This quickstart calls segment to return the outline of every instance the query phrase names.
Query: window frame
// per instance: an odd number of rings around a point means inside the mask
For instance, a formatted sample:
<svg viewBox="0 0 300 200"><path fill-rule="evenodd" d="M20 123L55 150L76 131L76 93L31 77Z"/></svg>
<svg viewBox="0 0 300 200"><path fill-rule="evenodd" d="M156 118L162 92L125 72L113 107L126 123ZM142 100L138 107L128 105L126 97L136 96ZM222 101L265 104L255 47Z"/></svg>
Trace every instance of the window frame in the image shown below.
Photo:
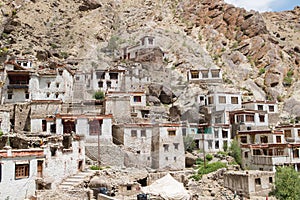
<svg viewBox="0 0 300 200"><path fill-rule="evenodd" d="M24 179L29 178L30 172L30 165L29 163L25 163L19 164L15 163L15 180Z"/></svg>

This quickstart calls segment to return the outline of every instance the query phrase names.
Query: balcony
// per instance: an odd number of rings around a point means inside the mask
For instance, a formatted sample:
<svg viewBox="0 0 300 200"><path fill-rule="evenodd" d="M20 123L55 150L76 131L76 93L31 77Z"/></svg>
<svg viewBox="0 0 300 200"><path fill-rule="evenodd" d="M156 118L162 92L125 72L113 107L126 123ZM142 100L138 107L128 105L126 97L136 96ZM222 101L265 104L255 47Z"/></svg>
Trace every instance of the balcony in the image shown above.
<svg viewBox="0 0 300 200"><path fill-rule="evenodd" d="M286 163L290 163L291 161L290 157L288 156L283 156L285 155L279 156L270 156L258 155L254 155L253 154L252 159L253 164L262 165L280 165Z"/></svg>

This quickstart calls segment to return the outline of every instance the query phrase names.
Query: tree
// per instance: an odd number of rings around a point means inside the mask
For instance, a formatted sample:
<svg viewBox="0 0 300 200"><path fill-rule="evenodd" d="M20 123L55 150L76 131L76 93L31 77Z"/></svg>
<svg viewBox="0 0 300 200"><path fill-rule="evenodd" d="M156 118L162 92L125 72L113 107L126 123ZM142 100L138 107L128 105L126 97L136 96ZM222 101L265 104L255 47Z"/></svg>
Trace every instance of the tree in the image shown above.
<svg viewBox="0 0 300 200"><path fill-rule="evenodd" d="M192 137L188 136L185 136L184 139L184 145L185 151L191 152L196 148L196 144Z"/></svg>
<svg viewBox="0 0 300 200"><path fill-rule="evenodd" d="M282 200L295 200L299 199L300 195L300 182L299 173L295 171L293 167L279 167L276 169L275 182L275 188L272 192L271 194L274 195L277 199Z"/></svg>
<svg viewBox="0 0 300 200"><path fill-rule="evenodd" d="M103 100L105 96L104 92L102 91L98 91L94 93L93 98L95 98L97 100Z"/></svg>
<svg viewBox="0 0 300 200"><path fill-rule="evenodd" d="M233 157L238 164L241 165L242 163L241 149L239 145L237 140L233 140L230 147L229 151L229 155Z"/></svg>

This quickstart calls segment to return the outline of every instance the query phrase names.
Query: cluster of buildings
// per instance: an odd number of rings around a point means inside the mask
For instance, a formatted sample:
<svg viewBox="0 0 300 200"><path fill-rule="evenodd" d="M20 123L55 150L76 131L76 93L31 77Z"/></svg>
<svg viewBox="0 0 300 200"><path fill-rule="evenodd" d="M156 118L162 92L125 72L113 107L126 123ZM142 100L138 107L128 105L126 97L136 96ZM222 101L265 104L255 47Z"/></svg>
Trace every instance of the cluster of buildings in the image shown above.
<svg viewBox="0 0 300 200"><path fill-rule="evenodd" d="M202 149L208 152L227 151L233 138L237 139L242 148L243 162L243 168L273 171L280 165L293 165L297 171L300 167L299 151L300 143L300 125L291 124L285 125L278 125L279 118L277 103L270 101L254 101L242 102L242 95L238 92L226 92L226 90L215 90L223 84L222 71L216 67L191 69L187 73L188 84L205 85L209 89L200 94L195 94L197 101L197 112L205 116L205 121L200 123L190 123L189 120L175 122L164 116L166 112L166 107L150 101L147 93L149 85L156 79L143 68L143 63L160 62L164 59L164 53L155 43L155 37L144 36L137 45L123 48L120 58L128 64L121 64L103 69L92 69L88 71L81 71L72 66L64 64L50 63L44 66L35 66L31 59L9 58L0 70L1 84L0 127L3 134L2 139L2 150L0 150L0 188L11 188L6 190L1 190L0 196L12 196L15 189L12 185L22 188L28 188L20 195L23 197L33 195L36 188L56 188L63 179L85 168L85 155L103 165L115 165L131 167L144 167L156 169L180 170L185 168L185 151L184 138L191 137L196 144L196 148ZM101 99L92 98L96 90L105 93L105 98ZM108 155L108 151L112 152L119 151L119 155Z"/></svg>

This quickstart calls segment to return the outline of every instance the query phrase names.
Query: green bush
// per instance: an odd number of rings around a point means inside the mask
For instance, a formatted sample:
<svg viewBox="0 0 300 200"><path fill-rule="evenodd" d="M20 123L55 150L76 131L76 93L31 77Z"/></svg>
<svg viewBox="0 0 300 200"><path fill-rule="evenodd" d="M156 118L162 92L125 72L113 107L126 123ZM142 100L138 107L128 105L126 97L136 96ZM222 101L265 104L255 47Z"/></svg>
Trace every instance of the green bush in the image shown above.
<svg viewBox="0 0 300 200"><path fill-rule="evenodd" d="M284 77L283 84L286 86L290 86L292 83L292 78L287 76L288 77Z"/></svg>
<svg viewBox="0 0 300 200"><path fill-rule="evenodd" d="M233 157L235 159L236 163L238 163L240 165L242 164L242 160L241 151L239 144L238 144L237 140L233 140L230 147L229 151L229 155Z"/></svg>
<svg viewBox="0 0 300 200"><path fill-rule="evenodd" d="M89 167L91 168L89 169L94 170L100 170L100 167L96 165L93 165Z"/></svg>
<svg viewBox="0 0 300 200"><path fill-rule="evenodd" d="M0 131L0 137L4 136L3 135L3 131L1 129Z"/></svg>
<svg viewBox="0 0 300 200"><path fill-rule="evenodd" d="M103 100L105 96L104 92L102 91L98 91L94 93L93 98L97 100Z"/></svg>
<svg viewBox="0 0 300 200"><path fill-rule="evenodd" d="M260 68L259 71L259 75L261 75L265 73L265 68Z"/></svg>
<svg viewBox="0 0 300 200"><path fill-rule="evenodd" d="M293 167L280 167L276 169L275 182L275 188L271 193L271 195L275 195L275 197L279 200L294 200L299 199L300 195L300 180L299 173L295 171Z"/></svg>
<svg viewBox="0 0 300 200"><path fill-rule="evenodd" d="M195 179L197 181L201 179L203 175L208 174L222 168L226 168L226 164L218 161L219 162L210 163L206 165L206 167L203 166L205 165L201 165L198 170L197 174L193 175L191 178Z"/></svg>
<svg viewBox="0 0 300 200"><path fill-rule="evenodd" d="M206 155L206 160L209 161L211 161L213 159L213 155L209 154Z"/></svg>
<svg viewBox="0 0 300 200"><path fill-rule="evenodd" d="M203 165L204 162L202 158L197 158L196 161L196 165Z"/></svg>

